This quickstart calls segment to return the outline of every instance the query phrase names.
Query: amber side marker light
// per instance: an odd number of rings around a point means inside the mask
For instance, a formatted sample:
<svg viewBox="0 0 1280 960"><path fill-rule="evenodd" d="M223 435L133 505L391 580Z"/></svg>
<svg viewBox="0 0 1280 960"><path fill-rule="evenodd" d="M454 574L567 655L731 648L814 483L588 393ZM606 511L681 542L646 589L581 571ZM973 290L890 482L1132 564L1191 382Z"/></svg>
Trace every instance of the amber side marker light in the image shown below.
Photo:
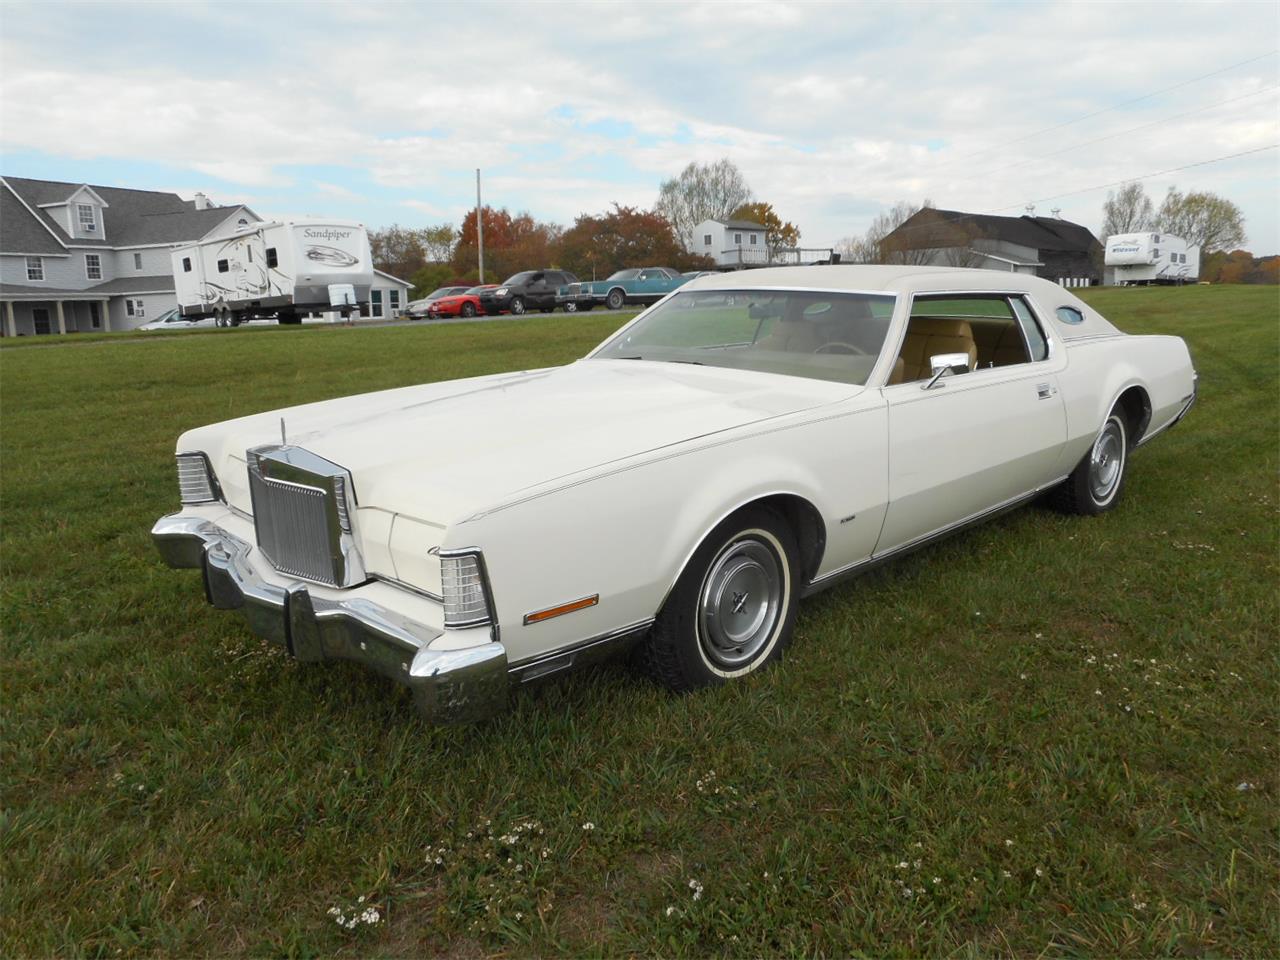
<svg viewBox="0 0 1280 960"><path fill-rule="evenodd" d="M599 601L599 594L594 595L542 610L526 614L523 619L524 626L540 622L597 605Z"/></svg>

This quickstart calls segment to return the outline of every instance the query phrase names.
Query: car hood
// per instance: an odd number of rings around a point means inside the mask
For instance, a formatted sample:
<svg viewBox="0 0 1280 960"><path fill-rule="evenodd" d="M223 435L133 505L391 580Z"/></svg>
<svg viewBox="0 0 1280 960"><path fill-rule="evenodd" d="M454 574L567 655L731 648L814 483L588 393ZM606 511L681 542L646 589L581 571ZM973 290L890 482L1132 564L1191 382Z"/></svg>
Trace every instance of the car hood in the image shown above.
<svg viewBox="0 0 1280 960"><path fill-rule="evenodd" d="M709 367L645 361L587 360L562 367L424 385L338 399L256 415L191 431L179 440L179 452L202 450L209 455L231 503L250 511L244 462L248 448L280 443L282 428L289 444L302 447L350 470L359 504L442 524L467 517L528 493L580 479L601 468L662 448L820 406L860 392L859 386Z"/></svg>

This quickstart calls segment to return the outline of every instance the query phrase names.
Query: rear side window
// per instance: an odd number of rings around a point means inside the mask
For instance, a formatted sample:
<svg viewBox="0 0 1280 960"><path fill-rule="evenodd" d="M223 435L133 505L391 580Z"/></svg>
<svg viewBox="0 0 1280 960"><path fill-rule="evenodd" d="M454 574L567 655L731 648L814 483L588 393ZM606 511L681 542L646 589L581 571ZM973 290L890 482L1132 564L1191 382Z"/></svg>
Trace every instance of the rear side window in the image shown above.
<svg viewBox="0 0 1280 960"><path fill-rule="evenodd" d="M1064 306L1057 308L1056 315L1061 322L1073 325L1083 324L1084 320L1082 313L1078 309L1071 307Z"/></svg>
<svg viewBox="0 0 1280 960"><path fill-rule="evenodd" d="M184 257L182 261L183 267L184 272L191 272L192 268L192 263L190 257Z"/></svg>
<svg viewBox="0 0 1280 960"><path fill-rule="evenodd" d="M224 259L217 260L217 269L219 273L225 273L229 271L229 267L228 260Z"/></svg>
<svg viewBox="0 0 1280 960"><path fill-rule="evenodd" d="M276 248L266 248L265 254L267 266L270 268L276 268L278 265L278 260Z"/></svg>
<svg viewBox="0 0 1280 960"><path fill-rule="evenodd" d="M1023 332L1030 357L1033 362L1043 360L1048 357L1048 345L1045 336L1031 310L1020 297L1015 297L1010 300Z"/></svg>

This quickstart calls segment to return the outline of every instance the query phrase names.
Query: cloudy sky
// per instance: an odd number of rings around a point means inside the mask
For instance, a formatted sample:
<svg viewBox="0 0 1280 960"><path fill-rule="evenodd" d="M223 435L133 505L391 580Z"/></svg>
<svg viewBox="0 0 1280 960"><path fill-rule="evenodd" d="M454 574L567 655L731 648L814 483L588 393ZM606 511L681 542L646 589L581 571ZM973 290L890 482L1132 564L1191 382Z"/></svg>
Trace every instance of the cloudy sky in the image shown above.
<svg viewBox="0 0 1280 960"><path fill-rule="evenodd" d="M522 3L46 3L0 3L0 173L191 193L200 189L219 202L246 201L263 216L305 214L352 217L372 225L456 223L474 201L474 169L483 167L486 202L563 223L613 203L652 206L660 182L694 160L733 159L760 197L802 228L804 245L829 245L862 231L879 209L897 200L930 197L938 207L1017 214L1029 202L1098 229L1107 183L1141 175L1157 201L1170 185L1219 192L1243 207L1254 253L1280 251L1280 150L1261 149L1280 142L1280 3L855 3L707 2L596 4ZM1165 174L1160 171L1248 151L1245 156Z"/></svg>

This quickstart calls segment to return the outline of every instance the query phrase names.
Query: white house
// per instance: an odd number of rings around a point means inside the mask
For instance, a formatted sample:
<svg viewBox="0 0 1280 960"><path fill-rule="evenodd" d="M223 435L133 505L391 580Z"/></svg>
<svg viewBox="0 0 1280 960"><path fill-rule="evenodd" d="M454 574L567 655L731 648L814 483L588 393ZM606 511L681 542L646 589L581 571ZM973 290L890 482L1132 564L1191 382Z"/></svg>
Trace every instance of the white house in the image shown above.
<svg viewBox="0 0 1280 960"><path fill-rule="evenodd" d="M695 226L685 244L690 253L708 256L719 266L732 266L769 263L769 256L766 240L766 229L763 225L749 221L708 219Z"/></svg>
<svg viewBox="0 0 1280 960"><path fill-rule="evenodd" d="M169 250L175 245L231 232L260 218L245 205L215 206L200 192L190 202L170 193L0 176L0 300L4 314L0 332L6 336L130 329L144 324L176 305Z"/></svg>

